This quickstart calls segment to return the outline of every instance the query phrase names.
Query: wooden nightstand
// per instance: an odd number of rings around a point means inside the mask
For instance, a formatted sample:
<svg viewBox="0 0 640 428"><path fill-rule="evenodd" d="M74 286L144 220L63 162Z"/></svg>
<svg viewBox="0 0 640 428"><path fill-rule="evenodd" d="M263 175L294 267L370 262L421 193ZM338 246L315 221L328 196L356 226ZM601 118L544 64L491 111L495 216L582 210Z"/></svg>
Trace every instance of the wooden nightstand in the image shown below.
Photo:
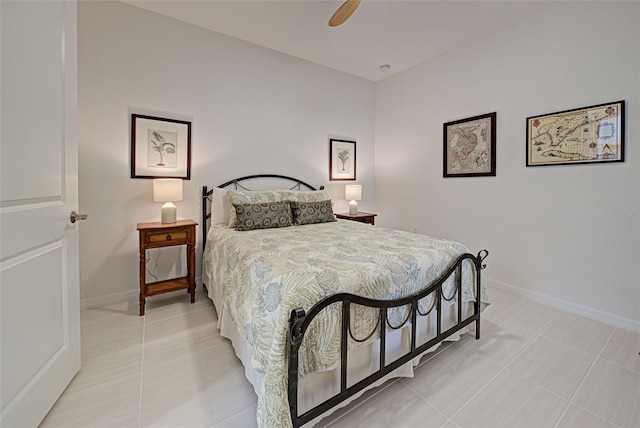
<svg viewBox="0 0 640 428"><path fill-rule="evenodd" d="M193 220L181 220L174 223L162 223L158 222L148 223L137 223L137 229L139 233L139 246L140 316L145 315L145 298L149 296L183 289L187 289L191 296L190 301L194 304L196 287L195 282L195 255L196 227L197 223ZM146 250L150 249L174 246L187 245L187 276L150 283L146 283Z"/></svg>
<svg viewBox="0 0 640 428"><path fill-rule="evenodd" d="M336 214L336 218L355 221L369 224L374 225L375 223L375 217L377 214L363 212L359 212L355 214L343 213Z"/></svg>

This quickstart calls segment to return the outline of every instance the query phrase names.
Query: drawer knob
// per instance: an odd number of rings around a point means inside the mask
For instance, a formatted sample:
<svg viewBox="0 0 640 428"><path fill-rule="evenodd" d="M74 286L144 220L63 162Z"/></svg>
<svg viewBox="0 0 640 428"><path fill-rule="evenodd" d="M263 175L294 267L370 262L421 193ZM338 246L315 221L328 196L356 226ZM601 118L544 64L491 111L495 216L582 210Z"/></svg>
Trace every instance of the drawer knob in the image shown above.
<svg viewBox="0 0 640 428"><path fill-rule="evenodd" d="M166 240L169 241L173 238L172 237L169 233L166 237Z"/></svg>

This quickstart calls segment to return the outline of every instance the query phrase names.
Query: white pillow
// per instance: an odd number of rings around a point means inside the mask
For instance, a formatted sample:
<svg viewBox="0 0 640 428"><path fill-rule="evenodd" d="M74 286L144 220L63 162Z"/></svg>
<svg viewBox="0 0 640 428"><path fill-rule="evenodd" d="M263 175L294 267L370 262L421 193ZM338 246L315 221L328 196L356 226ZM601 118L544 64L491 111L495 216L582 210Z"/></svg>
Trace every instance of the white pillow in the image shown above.
<svg viewBox="0 0 640 428"><path fill-rule="evenodd" d="M212 198L211 215L211 223L216 225L221 224L229 224L229 219L230 207L227 193L230 190L216 187L213 190Z"/></svg>
<svg viewBox="0 0 640 428"><path fill-rule="evenodd" d="M277 192L280 193L281 200L287 200L301 202L320 202L332 199L331 198L327 190L306 191L286 190L281 190Z"/></svg>

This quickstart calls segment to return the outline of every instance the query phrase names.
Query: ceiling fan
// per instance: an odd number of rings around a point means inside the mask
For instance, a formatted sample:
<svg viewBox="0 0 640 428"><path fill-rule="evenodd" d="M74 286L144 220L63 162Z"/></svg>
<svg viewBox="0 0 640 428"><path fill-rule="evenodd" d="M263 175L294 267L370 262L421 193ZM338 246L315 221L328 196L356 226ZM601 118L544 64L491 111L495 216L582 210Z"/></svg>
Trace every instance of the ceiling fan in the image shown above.
<svg viewBox="0 0 640 428"><path fill-rule="evenodd" d="M361 0L346 0L336 11L329 20L328 25L331 27L336 27L344 23L355 11L360 4Z"/></svg>

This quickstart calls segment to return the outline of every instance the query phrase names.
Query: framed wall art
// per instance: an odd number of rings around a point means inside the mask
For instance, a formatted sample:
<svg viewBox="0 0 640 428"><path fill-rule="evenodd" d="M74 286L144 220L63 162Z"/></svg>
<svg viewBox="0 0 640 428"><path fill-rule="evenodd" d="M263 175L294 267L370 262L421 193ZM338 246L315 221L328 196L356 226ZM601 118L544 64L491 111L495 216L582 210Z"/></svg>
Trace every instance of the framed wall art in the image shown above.
<svg viewBox="0 0 640 428"><path fill-rule="evenodd" d="M132 114L131 121L131 178L175 178L190 179L191 142L191 122L136 114Z"/></svg>
<svg viewBox="0 0 640 428"><path fill-rule="evenodd" d="M624 119L625 101L617 101L609 103L535 116L527 118L526 159L526 166L539 166L615 162L624 162L625 123Z"/></svg>
<svg viewBox="0 0 640 428"><path fill-rule="evenodd" d="M443 126L443 177L496 176L496 112L494 112L446 123Z"/></svg>
<svg viewBox="0 0 640 428"><path fill-rule="evenodd" d="M335 139L330 139L330 168L329 170L330 180L334 181L345 180L356 180L356 142L352 141Z"/></svg>

